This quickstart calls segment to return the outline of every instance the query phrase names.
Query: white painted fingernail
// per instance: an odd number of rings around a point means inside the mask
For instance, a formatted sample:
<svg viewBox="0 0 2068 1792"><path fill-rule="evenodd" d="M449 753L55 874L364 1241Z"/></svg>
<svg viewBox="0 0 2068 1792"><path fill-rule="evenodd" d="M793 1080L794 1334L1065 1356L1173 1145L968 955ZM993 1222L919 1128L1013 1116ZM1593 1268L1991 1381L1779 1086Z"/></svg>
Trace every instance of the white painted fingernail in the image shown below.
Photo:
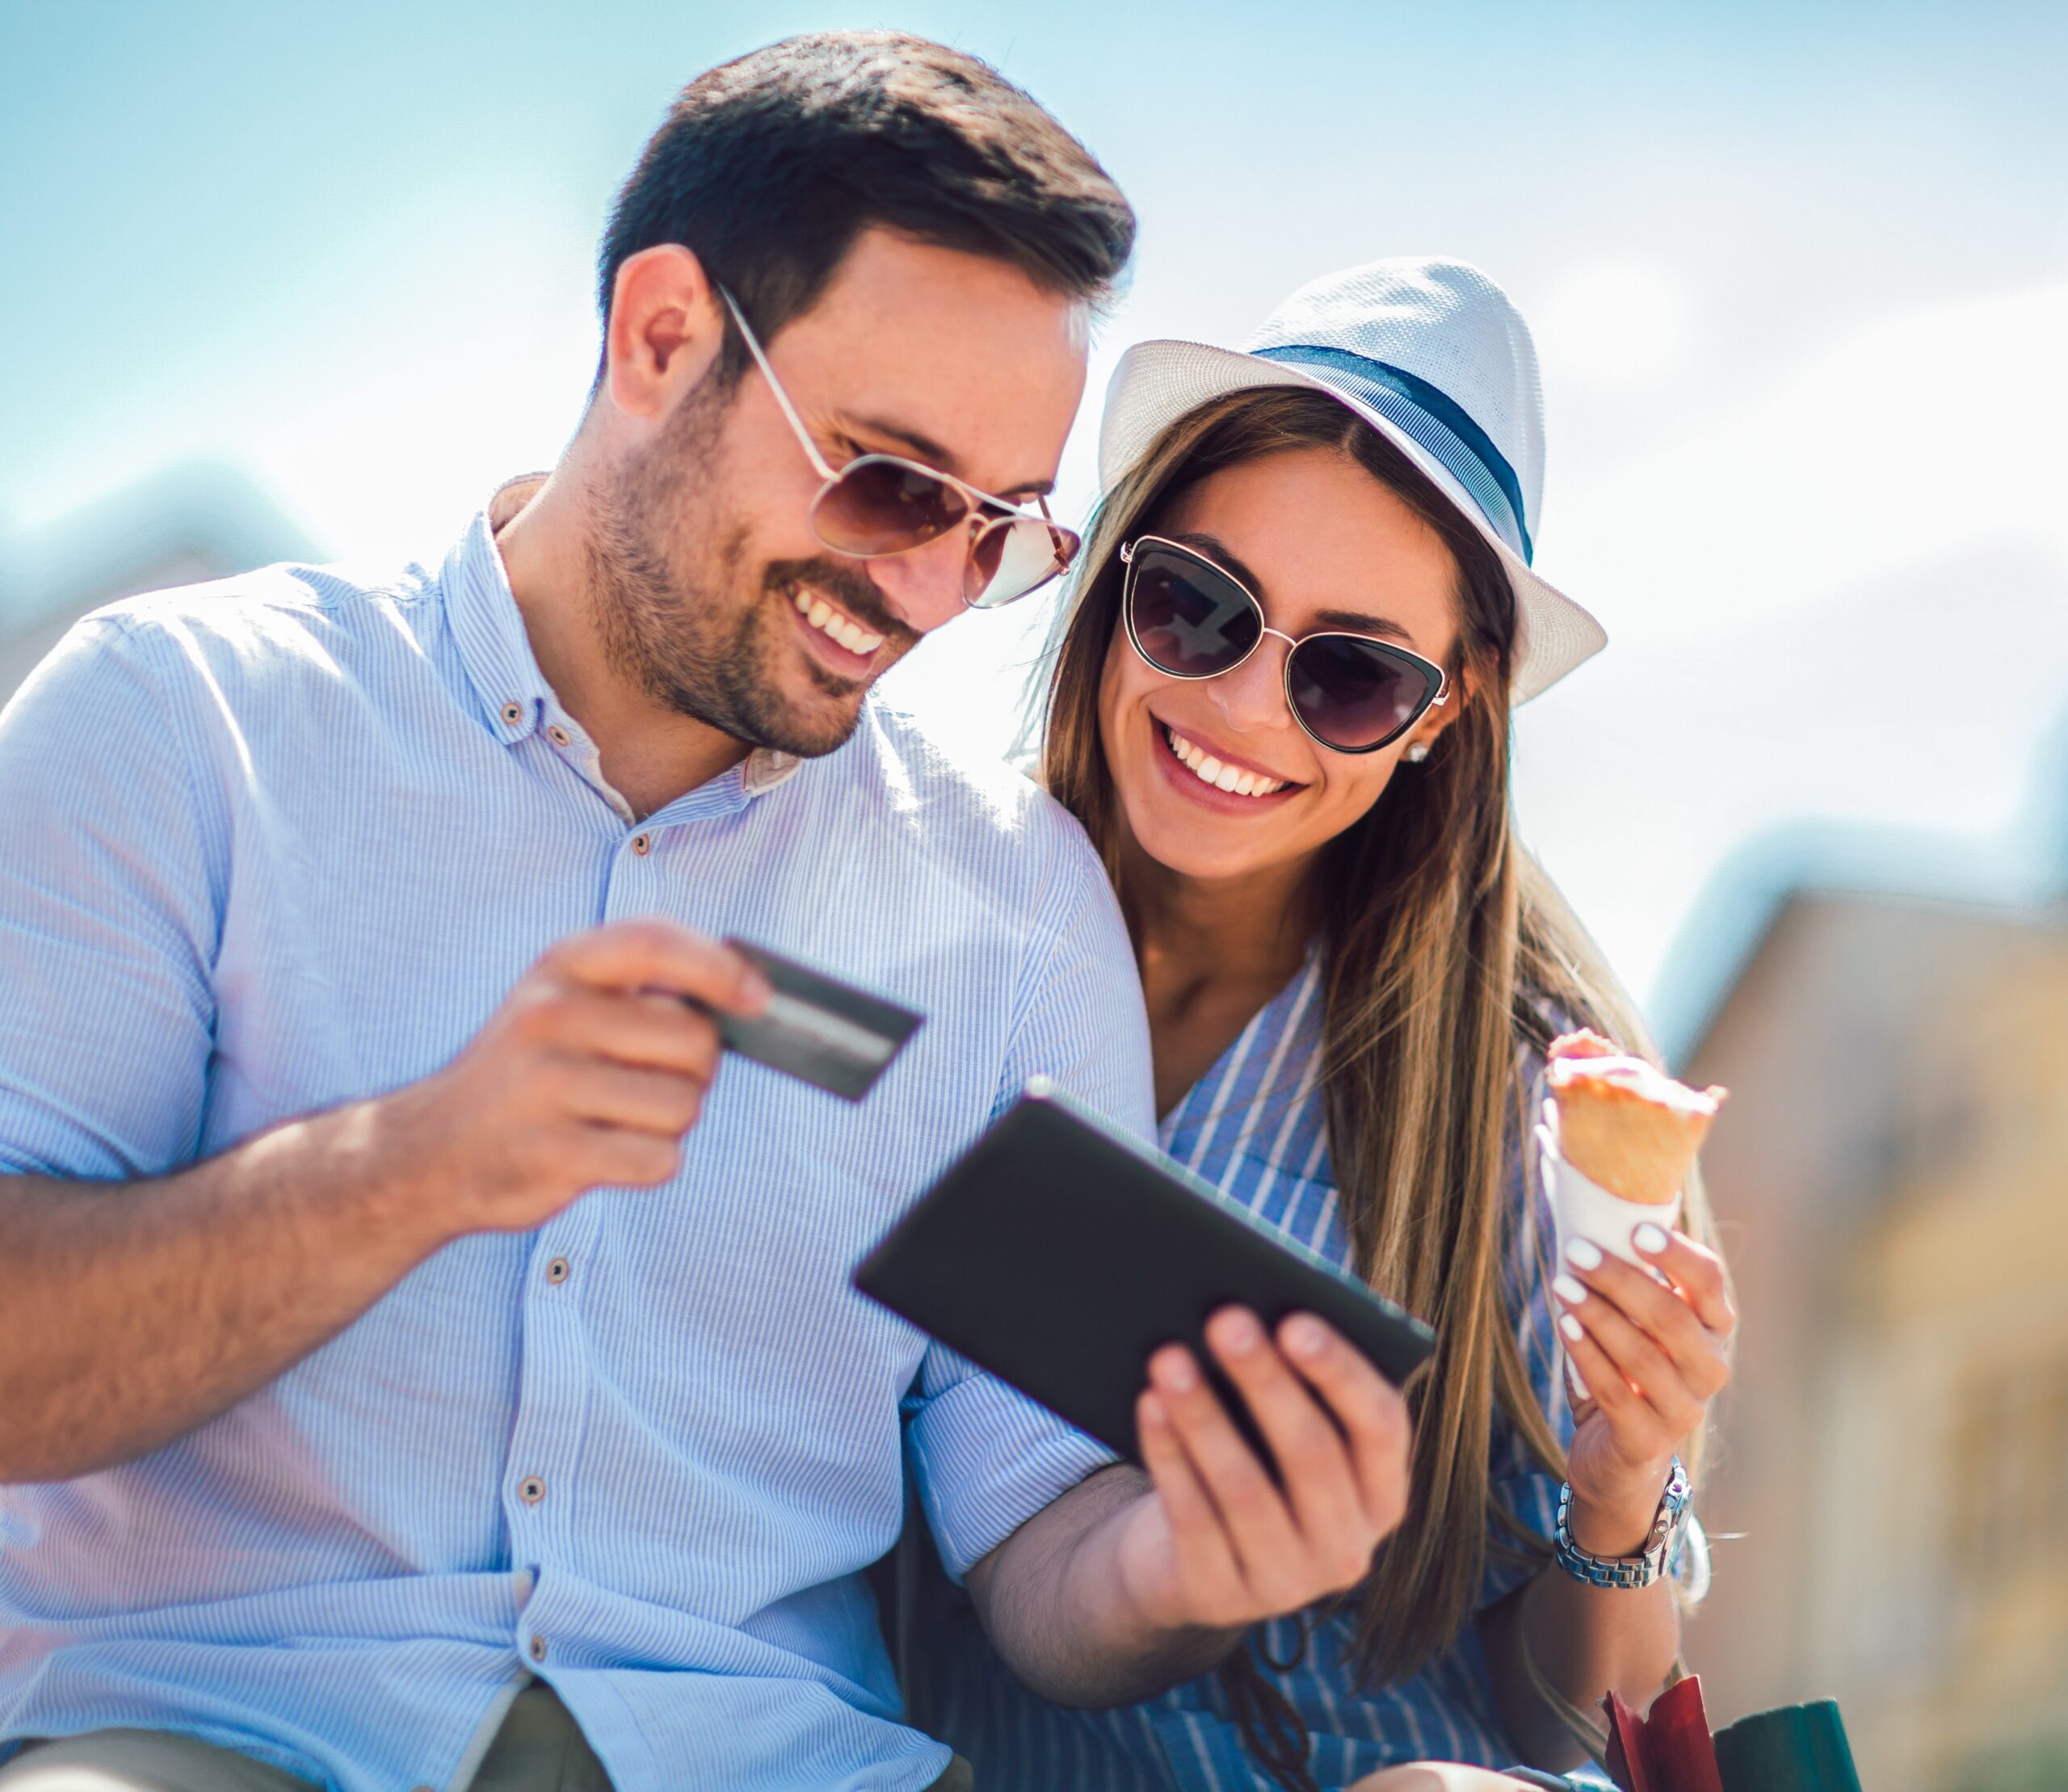
<svg viewBox="0 0 2068 1792"><path fill-rule="evenodd" d="M1575 1238L1569 1242L1566 1251L1566 1260L1576 1267L1584 1270L1591 1270L1599 1267L1604 1260L1602 1250L1591 1240L1583 1238Z"/></svg>
<svg viewBox="0 0 2068 1792"><path fill-rule="evenodd" d="M1576 1342L1584 1339L1586 1330L1575 1316L1569 1313L1560 1316L1558 1322L1559 1329L1570 1340Z"/></svg>
<svg viewBox="0 0 2068 1792"><path fill-rule="evenodd" d="M1553 1292L1562 1300L1572 1305L1578 1305L1585 1300L1588 1292L1585 1286L1570 1277L1562 1274L1555 1277L1552 1285Z"/></svg>
<svg viewBox="0 0 2068 1792"><path fill-rule="evenodd" d="M1637 1248L1648 1254L1657 1254L1664 1251L1669 1242L1668 1235L1660 1227L1650 1221L1639 1224L1633 1230L1632 1235L1633 1241Z"/></svg>
<svg viewBox="0 0 2068 1792"><path fill-rule="evenodd" d="M1566 1357L1566 1365L1569 1382L1576 1403L1584 1403L1591 1400L1591 1390L1570 1358Z"/></svg>

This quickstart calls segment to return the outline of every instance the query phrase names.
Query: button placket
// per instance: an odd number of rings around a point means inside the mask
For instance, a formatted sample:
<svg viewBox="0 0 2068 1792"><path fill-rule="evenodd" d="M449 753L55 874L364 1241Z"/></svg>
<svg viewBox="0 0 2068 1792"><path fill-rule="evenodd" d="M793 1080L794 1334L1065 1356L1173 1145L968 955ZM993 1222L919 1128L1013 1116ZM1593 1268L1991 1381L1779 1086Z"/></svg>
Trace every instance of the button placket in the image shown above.
<svg viewBox="0 0 2068 1792"><path fill-rule="evenodd" d="M574 1290L561 1291L574 1263L594 1260L602 1218L578 1203L555 1218L535 1235L520 1300L522 1337L517 1410L502 1470L511 1553L523 1575L514 1642L536 1662L541 1661L557 1613L550 1579L581 1460L575 1452L586 1426L591 1369L579 1299Z"/></svg>

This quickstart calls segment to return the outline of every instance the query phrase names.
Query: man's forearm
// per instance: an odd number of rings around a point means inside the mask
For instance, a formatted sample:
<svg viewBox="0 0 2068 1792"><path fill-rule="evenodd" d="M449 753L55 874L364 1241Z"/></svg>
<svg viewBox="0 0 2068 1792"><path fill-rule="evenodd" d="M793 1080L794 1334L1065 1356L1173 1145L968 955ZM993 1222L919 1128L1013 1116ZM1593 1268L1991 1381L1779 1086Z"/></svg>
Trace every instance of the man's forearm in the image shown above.
<svg viewBox="0 0 2068 1792"><path fill-rule="evenodd" d="M1642 1591L1589 1587L1554 1566L1486 1613L1481 1623L1499 1713L1510 1739L1523 1757L1535 1765L1557 1771L1579 1764L1581 1749L1532 1686L1522 1652L1526 1647L1540 1675L1570 1703L1598 1718L1599 1701L1612 1687L1640 1707L1662 1683L1679 1649L1679 1622L1671 1583L1664 1580Z"/></svg>
<svg viewBox="0 0 2068 1792"><path fill-rule="evenodd" d="M1042 1697L1067 1706L1102 1706L1136 1702L1208 1671L1229 1653L1240 1637L1238 1630L1154 1631L1143 1623L1125 1601L1114 1565L1115 1533L1129 1508L1151 1493L1149 1478L1131 1466L1116 1466L1099 1472L1037 1514L969 1573L968 1586L987 1635L1017 1678Z"/></svg>
<svg viewBox="0 0 2068 1792"><path fill-rule="evenodd" d="M408 1186L393 1168L380 1104L368 1102L284 1124L179 1174L137 1183L74 1182L29 1176L0 1177L0 1260L6 1263L10 1285L0 1331L0 1483L67 1479L146 1453L202 1424L271 1379L348 1324L439 1243L435 1201Z"/></svg>

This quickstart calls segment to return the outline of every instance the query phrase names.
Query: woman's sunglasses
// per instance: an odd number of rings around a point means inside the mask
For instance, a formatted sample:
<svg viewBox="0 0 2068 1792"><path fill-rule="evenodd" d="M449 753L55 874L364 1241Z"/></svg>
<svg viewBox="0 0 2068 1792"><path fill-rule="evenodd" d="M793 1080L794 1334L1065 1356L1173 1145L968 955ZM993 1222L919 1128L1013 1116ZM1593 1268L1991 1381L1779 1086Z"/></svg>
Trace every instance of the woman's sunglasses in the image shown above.
<svg viewBox="0 0 2068 1792"><path fill-rule="evenodd" d="M902 456L864 453L836 470L822 457L735 299L722 288L718 288L790 427L824 484L810 503L807 518L817 539L835 553L857 558L885 557L913 551L960 527L969 531L961 592L965 604L974 608L995 608L1027 595L1066 572L1079 549L1080 537L1049 519L1044 500L1036 499L1039 514L1030 513L951 476Z"/></svg>
<svg viewBox="0 0 2068 1792"><path fill-rule="evenodd" d="M1175 541L1143 534L1120 548L1125 573L1122 612L1129 640L1140 657L1156 671L1172 678L1197 680L1224 675L1247 662L1267 635L1288 642L1284 683L1288 708L1303 730L1325 747L1351 755L1375 751L1398 738L1430 708L1448 701L1448 680L1442 667L1406 650L1363 634L1326 630L1296 639L1267 625L1261 602L1238 580L1205 557Z"/></svg>

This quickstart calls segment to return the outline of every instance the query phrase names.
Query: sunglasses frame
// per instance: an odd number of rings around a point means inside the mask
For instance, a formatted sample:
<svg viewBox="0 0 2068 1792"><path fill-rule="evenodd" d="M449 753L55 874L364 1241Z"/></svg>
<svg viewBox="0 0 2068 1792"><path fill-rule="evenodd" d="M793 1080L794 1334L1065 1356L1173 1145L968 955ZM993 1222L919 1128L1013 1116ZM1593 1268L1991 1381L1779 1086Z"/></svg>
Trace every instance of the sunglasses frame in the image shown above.
<svg viewBox="0 0 2068 1792"><path fill-rule="evenodd" d="M830 541L818 526L818 511L830 494L858 469L878 464L919 474L960 494L968 508L960 522L982 521L970 534L965 549L965 566L974 562L980 543L993 531L1030 521L1043 526L1057 547L1053 570L1011 596L983 604L968 595L965 578L962 601L966 608L981 610L999 609L1035 592L1068 571L1082 544L1079 534L1052 519L1044 498L1036 498L1036 511L1015 505L940 469L906 456L877 452L863 452L836 470L825 459L779 378L738 301L724 285L716 286L804 453L824 482L807 507L807 520L815 537L832 552L857 559L889 558L933 545L956 527L903 547L865 553Z"/></svg>
<svg viewBox="0 0 2068 1792"><path fill-rule="evenodd" d="M1206 682L1235 671L1255 655L1267 637L1288 643L1281 678L1288 710L1297 726L1319 745L1331 751L1356 756L1377 751L1400 739L1431 709L1448 703L1451 684L1444 667L1395 643L1354 631L1324 629L1296 638L1270 626L1261 601L1240 579L1197 550L1166 537L1144 532L1122 544L1118 553L1125 571L1120 602L1122 622L1132 646L1142 662L1161 675L1184 682ZM1137 629L1132 607L1137 578L1137 553L1145 545L1166 550L1225 580L1246 598L1255 613L1259 629L1256 641L1229 665L1211 672L1188 674L1170 671L1146 652ZM1292 662L1299 648L1307 642L1334 637L1362 642L1388 658L1405 661L1424 675L1425 696L1405 721L1380 740L1366 746L1347 747L1324 738L1302 716L1292 693Z"/></svg>

